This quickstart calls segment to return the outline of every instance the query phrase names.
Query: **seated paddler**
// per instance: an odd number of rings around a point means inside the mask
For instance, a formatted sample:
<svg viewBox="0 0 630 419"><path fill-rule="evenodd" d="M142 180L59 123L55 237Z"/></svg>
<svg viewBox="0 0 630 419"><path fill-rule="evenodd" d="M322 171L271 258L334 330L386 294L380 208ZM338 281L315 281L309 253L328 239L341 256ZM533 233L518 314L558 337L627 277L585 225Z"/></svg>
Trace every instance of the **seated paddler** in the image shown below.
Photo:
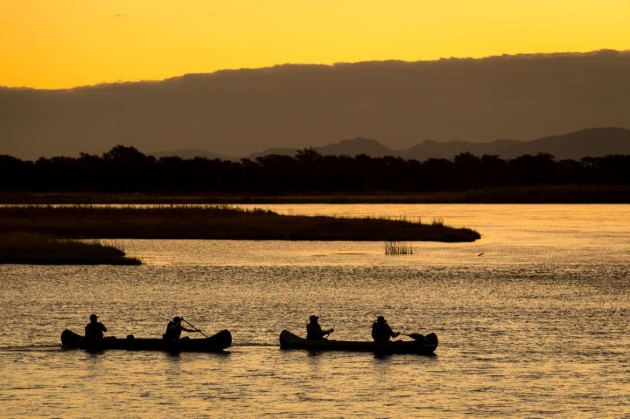
<svg viewBox="0 0 630 419"><path fill-rule="evenodd" d="M393 332L393 331L383 316L379 316L376 320L372 325L372 330L371 334L375 342L380 343L389 342L391 337L396 337L400 335L400 332Z"/></svg>
<svg viewBox="0 0 630 419"><path fill-rule="evenodd" d="M98 316L95 314L91 314L89 318L90 322L85 327L85 338L84 336L85 341L91 341L100 340L104 339L104 333L107 329L102 322L98 322Z"/></svg>
<svg viewBox="0 0 630 419"><path fill-rule="evenodd" d="M169 322L166 328L166 332L162 335L164 340L179 340L181 336L182 330L190 333L194 332L198 332L197 330L185 328L181 323L184 318L176 316L173 320ZM189 339L189 337L186 337L182 339Z"/></svg>
<svg viewBox="0 0 630 419"><path fill-rule="evenodd" d="M311 315L309 318L309 322L306 326L307 333L306 340L321 340L334 331L334 329L329 329L323 332L322 328L318 322L319 317L315 315Z"/></svg>

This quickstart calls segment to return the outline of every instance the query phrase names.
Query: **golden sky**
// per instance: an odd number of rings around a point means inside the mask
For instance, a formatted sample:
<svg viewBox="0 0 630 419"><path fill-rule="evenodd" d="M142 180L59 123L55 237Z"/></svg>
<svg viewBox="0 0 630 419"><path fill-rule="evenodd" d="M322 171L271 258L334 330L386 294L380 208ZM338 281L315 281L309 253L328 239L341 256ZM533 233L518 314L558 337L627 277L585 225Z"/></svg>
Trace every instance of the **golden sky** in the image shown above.
<svg viewBox="0 0 630 419"><path fill-rule="evenodd" d="M480 57L492 55L545 52L583 52L606 48L622 50L630 49L630 0L381 0L0 0L0 85L45 88L59 88L119 81L158 80L179 75L245 67L254 68L286 63L329 63L395 59L411 61L437 59L443 57Z"/></svg>

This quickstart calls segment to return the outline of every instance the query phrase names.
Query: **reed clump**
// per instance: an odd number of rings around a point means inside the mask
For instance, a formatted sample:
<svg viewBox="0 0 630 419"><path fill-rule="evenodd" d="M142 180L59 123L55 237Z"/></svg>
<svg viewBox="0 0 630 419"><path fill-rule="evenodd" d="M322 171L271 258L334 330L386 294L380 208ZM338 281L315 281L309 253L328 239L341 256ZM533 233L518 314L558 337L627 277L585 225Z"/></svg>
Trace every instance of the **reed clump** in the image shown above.
<svg viewBox="0 0 630 419"><path fill-rule="evenodd" d="M104 244L97 240L90 240L86 241L70 239L60 239L38 233L26 232L0 233L0 263L5 264L63 265L69 264L74 265L139 265L143 262L137 258L127 256L122 245L116 243Z"/></svg>
<svg viewBox="0 0 630 419"><path fill-rule="evenodd" d="M471 242L480 238L479 233L470 229L402 220L374 217L358 218L319 216L282 215L262 208L250 210L224 205L171 205L115 206L79 205L59 206L51 205L33 206L18 205L0 207L0 232L13 231L24 231L64 238L83 239L121 239L125 238L148 239L204 239L227 240L279 240L366 241L416 241Z"/></svg>
<svg viewBox="0 0 630 419"><path fill-rule="evenodd" d="M414 254L413 246L403 242L390 241L385 243L385 255L410 255Z"/></svg>

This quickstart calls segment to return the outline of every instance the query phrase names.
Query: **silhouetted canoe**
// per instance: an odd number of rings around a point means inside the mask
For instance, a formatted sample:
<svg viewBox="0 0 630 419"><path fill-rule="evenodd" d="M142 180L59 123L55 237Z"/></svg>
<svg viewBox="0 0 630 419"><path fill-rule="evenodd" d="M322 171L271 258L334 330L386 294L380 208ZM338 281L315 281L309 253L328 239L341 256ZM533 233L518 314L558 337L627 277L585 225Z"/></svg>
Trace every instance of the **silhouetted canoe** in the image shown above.
<svg viewBox="0 0 630 419"><path fill-rule="evenodd" d="M300 337L285 330L280 333L280 345L282 349L301 349L323 351L372 352L386 354L417 354L428 355L433 353L438 345L438 338L433 332L420 339L412 341L404 341L400 340L383 343L376 343L372 341L345 341L329 340L325 339L321 340L308 340Z"/></svg>
<svg viewBox="0 0 630 419"><path fill-rule="evenodd" d="M188 339L171 341L155 338L135 338L132 336L122 339L109 338L91 342L84 341L82 336L66 329L62 332L61 337L62 347L67 349L78 348L92 351L111 350L152 351L185 352L221 352L232 344L232 338L231 333L227 330L223 330L216 334L208 338L198 339Z"/></svg>

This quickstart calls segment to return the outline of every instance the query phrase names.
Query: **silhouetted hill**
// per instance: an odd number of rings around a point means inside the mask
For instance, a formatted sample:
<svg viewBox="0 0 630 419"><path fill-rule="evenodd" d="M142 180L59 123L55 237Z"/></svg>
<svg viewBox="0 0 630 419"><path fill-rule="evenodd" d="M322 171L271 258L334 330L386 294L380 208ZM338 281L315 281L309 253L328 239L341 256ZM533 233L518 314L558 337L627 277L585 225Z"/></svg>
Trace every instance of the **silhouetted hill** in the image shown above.
<svg viewBox="0 0 630 419"><path fill-rule="evenodd" d="M157 152L145 153L157 158L173 156L179 157L183 159L193 159L196 157L200 157L209 159L213 160L214 159L237 161L241 158L215 153L206 150L192 149L188 149L186 150L177 150Z"/></svg>
<svg viewBox="0 0 630 419"><path fill-rule="evenodd" d="M463 141L478 142L501 138L531 140L555 133L572 132L585 127L630 126L630 52L600 51L586 54L543 54L489 57L482 59L445 59L434 61L408 62L395 61L326 65L286 65L269 68L233 70L183 76L159 82L119 83L63 90L0 89L0 153L30 159L62 155L75 156L80 152L103 153L118 144L133 146L140 150L208 150L229 156L242 156L270 148L293 148L320 147L340 139L357 137L374 138L392 149L406 149L417 144L419 137L442 141Z"/></svg>
<svg viewBox="0 0 630 419"><path fill-rule="evenodd" d="M422 161L432 157L452 159L456 155L466 151L478 156L486 155L496 155L505 159L514 158L522 155L544 153L552 154L557 160L568 159L578 160L586 156L595 157L601 157L612 154L630 154L630 130L616 127L591 128L556 136L550 136L531 141L499 140L488 143L448 142L440 143L429 140L423 142L418 145L406 150L401 151L397 154L408 159L412 158Z"/></svg>
<svg viewBox="0 0 630 419"><path fill-rule="evenodd" d="M487 143L475 143L459 141L444 142L442 143L431 140L426 140L416 146L403 150L397 154L404 158L423 161L429 158L442 158L451 159L455 156L462 153L469 152L480 157L485 154L492 155L502 155L504 150L521 143L520 141L503 139L494 141Z"/></svg>
<svg viewBox="0 0 630 419"><path fill-rule="evenodd" d="M323 155L346 155L353 156L361 154L365 154L374 157L379 157L397 155L398 153L388 147L384 146L376 140L363 138L359 137L354 139L344 140L338 143L332 144L322 147L317 147L316 150Z"/></svg>
<svg viewBox="0 0 630 419"><path fill-rule="evenodd" d="M354 139L350 139L320 147L311 147L320 154L325 155L343 155L354 156L364 154L374 157L379 157L397 155L399 153L385 146L375 140L358 137ZM271 148L258 153L253 153L246 157L253 159L257 157L275 154L278 155L285 155L293 157L296 155L298 149L288 148Z"/></svg>
<svg viewBox="0 0 630 419"><path fill-rule="evenodd" d="M542 152L554 155L557 160L564 159L571 159L578 160L585 156L598 157L614 154L630 155L630 130L614 127L607 128L593 128L556 136L551 136L528 142L523 142L511 145L498 154L505 158L512 158L526 154L535 154Z"/></svg>
<svg viewBox="0 0 630 419"><path fill-rule="evenodd" d="M547 137L527 142L506 139L493 141L488 143L476 143L456 141L442 143L431 140L426 140L415 146L405 150L393 150L380 144L378 141L360 138L348 140L322 147L312 147L319 153L325 155L344 155L353 156L365 154L371 157L393 156L424 161L430 158L443 158L451 160L459 154L468 152L478 156L489 155L497 155L502 158L508 159L527 154L550 153L558 160L567 159L579 160L584 157L601 157L613 154L619 154L630 155L630 130L616 127L608 128L592 128L561 135ZM295 156L297 149L269 149L262 152L247 156L252 159L264 155L277 154Z"/></svg>
<svg viewBox="0 0 630 419"><path fill-rule="evenodd" d="M258 157L270 155L281 155L293 157L296 155L298 149L290 148L270 148L257 153L252 153L246 157L253 160Z"/></svg>

